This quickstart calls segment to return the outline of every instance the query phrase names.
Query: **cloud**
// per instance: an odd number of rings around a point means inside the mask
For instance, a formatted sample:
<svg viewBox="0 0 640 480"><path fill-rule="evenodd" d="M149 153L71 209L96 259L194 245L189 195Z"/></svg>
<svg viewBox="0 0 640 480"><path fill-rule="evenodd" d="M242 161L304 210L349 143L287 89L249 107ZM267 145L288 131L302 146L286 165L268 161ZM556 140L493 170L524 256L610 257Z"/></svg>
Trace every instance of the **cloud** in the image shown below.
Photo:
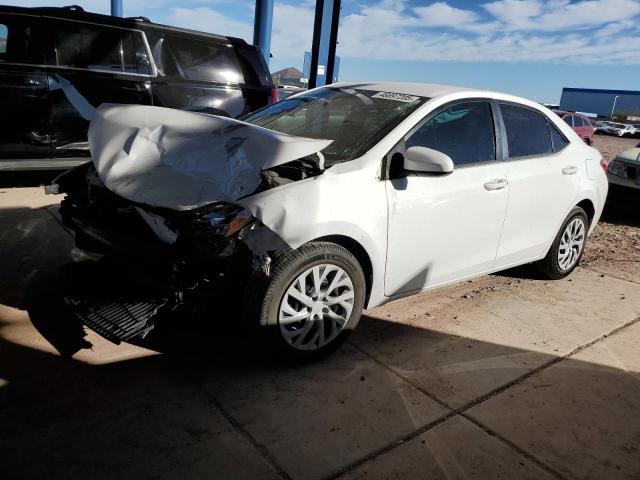
<svg viewBox="0 0 640 480"><path fill-rule="evenodd" d="M499 0L483 4L478 12L454 7L445 2L435 2L427 6L412 8L405 1L383 2L363 8L358 12L343 17L340 30L338 54L344 57L352 57L399 60L472 62L479 61L572 63L577 64L640 64L640 33L636 16L640 13L640 0L584 0L572 3L567 0Z"/></svg>
<svg viewBox="0 0 640 480"><path fill-rule="evenodd" d="M181 7L177 8L173 8L168 18L168 23L186 28L203 31L211 31L213 25L215 29L214 33L243 38L248 42L252 42L253 34L253 26L247 22L236 20L216 10L206 7L186 8Z"/></svg>
<svg viewBox="0 0 640 480"><path fill-rule="evenodd" d="M583 0L576 2L570 2L566 0L554 0L543 2L539 0L497 0L482 6L497 19L503 23L504 28L511 30L532 30L556 32L568 29L585 29L627 19L636 15L640 14L640 0Z"/></svg>
<svg viewBox="0 0 640 480"><path fill-rule="evenodd" d="M567 0L493 0L466 8L458 8L445 1L432 2L426 5L414 6L406 0L383 0L369 5L351 5L348 13L343 13L338 36L338 55L347 58L362 58L392 60L469 62L484 61L550 63L640 65L640 0L582 0L571 2ZM280 1L275 4L271 51L275 59L302 59L305 50L310 50L314 23L314 6L311 2L291 4ZM215 7L172 8L167 21L172 24L243 38L251 43L253 28L250 8L240 20L221 13L225 8Z"/></svg>

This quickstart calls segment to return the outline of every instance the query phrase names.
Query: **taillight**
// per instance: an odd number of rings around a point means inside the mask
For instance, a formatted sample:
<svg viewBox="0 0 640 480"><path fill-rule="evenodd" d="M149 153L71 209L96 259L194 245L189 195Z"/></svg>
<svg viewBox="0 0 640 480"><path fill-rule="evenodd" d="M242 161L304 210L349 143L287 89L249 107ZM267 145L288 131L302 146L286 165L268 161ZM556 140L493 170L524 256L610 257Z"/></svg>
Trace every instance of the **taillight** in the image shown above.
<svg viewBox="0 0 640 480"><path fill-rule="evenodd" d="M273 104L278 102L277 93L277 88L275 87L273 87L271 91L271 103Z"/></svg>
<svg viewBox="0 0 640 480"><path fill-rule="evenodd" d="M606 173L608 166L607 162L603 159L600 160L600 165Z"/></svg>

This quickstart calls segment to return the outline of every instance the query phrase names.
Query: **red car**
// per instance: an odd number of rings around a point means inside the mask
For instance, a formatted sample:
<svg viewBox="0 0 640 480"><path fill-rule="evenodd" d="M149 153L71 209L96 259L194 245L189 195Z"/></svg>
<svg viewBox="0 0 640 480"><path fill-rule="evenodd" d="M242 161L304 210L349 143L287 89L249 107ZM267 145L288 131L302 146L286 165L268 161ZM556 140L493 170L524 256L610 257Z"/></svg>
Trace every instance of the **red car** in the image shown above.
<svg viewBox="0 0 640 480"><path fill-rule="evenodd" d="M590 119L582 115L574 113L569 113L562 116L562 118L568 125L572 127L575 132L584 140L587 145L593 145L593 137L595 130L595 128L591 122Z"/></svg>

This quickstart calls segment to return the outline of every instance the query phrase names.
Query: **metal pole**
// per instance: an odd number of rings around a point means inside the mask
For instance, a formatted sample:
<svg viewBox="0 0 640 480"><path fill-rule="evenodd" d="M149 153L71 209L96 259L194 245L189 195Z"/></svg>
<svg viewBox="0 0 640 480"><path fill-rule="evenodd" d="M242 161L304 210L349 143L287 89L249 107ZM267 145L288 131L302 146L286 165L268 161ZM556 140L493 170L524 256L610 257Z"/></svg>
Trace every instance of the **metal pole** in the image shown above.
<svg viewBox="0 0 640 480"><path fill-rule="evenodd" d="M312 42L311 57L310 74L308 84L308 89L314 89L317 85L317 73L319 61L319 54L322 25L322 15L324 8L324 0L316 0L316 5L313 36Z"/></svg>
<svg viewBox="0 0 640 480"><path fill-rule="evenodd" d="M312 48L311 55L309 82L309 89L328 84L333 82L335 68L335 53L337 41L338 28L341 0L316 0L316 5Z"/></svg>
<svg viewBox="0 0 640 480"><path fill-rule="evenodd" d="M611 112L611 118L613 118L614 113L617 100L619 97L617 94L614 98L614 100Z"/></svg>
<svg viewBox="0 0 640 480"><path fill-rule="evenodd" d="M255 9L253 43L260 48L267 65L269 64L273 16L273 12L274 0L256 0Z"/></svg>
<svg viewBox="0 0 640 480"><path fill-rule="evenodd" d="M341 6L341 0L334 0L334 4L332 14L332 19L330 32L328 54L326 74L326 84L331 84L334 80L334 72L336 52L339 21Z"/></svg>
<svg viewBox="0 0 640 480"><path fill-rule="evenodd" d="M123 5L122 0L111 0L111 15L114 16L119 17L123 17Z"/></svg>

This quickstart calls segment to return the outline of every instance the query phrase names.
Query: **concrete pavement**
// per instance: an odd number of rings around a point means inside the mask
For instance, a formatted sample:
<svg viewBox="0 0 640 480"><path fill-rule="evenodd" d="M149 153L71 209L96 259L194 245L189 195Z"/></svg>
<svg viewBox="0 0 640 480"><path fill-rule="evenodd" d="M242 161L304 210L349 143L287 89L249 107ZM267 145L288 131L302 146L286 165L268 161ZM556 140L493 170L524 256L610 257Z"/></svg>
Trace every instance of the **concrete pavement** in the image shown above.
<svg viewBox="0 0 640 480"><path fill-rule="evenodd" d="M56 478L472 478L640 478L640 323L640 252L621 269L598 262L575 271L569 279L553 282L536 279L524 268L404 299L367 312L349 343L332 357L312 365L287 369L256 354L239 332L189 326L149 343L114 345L92 333L60 321L53 308L58 265L85 258L56 219L55 197L43 197L37 189L0 189L0 305L0 457L3 478L51 477ZM209 325L231 323L234 318L207 318Z"/></svg>

